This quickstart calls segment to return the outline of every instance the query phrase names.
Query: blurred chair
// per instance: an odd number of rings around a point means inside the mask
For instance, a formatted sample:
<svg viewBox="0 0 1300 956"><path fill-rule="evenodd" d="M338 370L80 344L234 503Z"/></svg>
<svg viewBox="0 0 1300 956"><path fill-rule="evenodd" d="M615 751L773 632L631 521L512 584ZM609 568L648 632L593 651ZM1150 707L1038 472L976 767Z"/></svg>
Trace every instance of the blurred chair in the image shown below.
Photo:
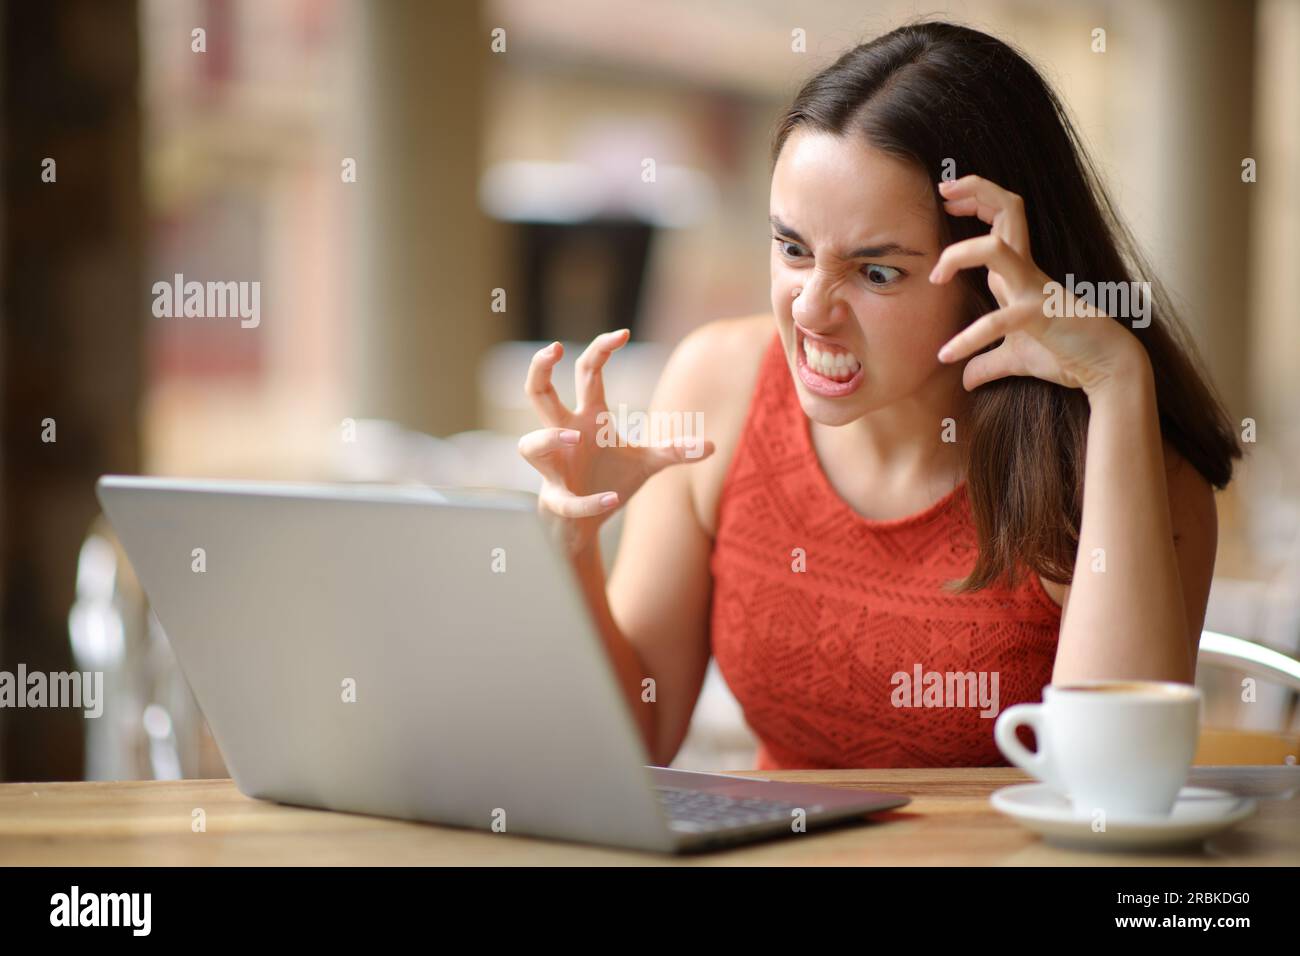
<svg viewBox="0 0 1300 956"><path fill-rule="evenodd" d="M1205 695L1204 726L1195 762L1202 764L1257 764L1294 763L1300 753L1300 663L1300 506L1291 493L1274 488L1252 494L1251 499L1259 510L1257 539L1251 542L1254 550L1276 562L1276 570L1267 580L1248 580L1215 575L1198 656L1197 682Z"/></svg>
<svg viewBox="0 0 1300 956"><path fill-rule="evenodd" d="M111 528L102 517L96 521L81 548L76 575L76 596L69 614L69 639L76 669L104 673L102 717L86 720L84 775L86 780L163 779L224 775L225 771L191 692L177 666L170 647Z"/></svg>
<svg viewBox="0 0 1300 956"><path fill-rule="evenodd" d="M1293 708L1296 694L1300 691L1300 661L1260 644L1206 629L1202 634L1197 664L1227 669L1247 675L1251 679L1260 678L1279 685L1291 698ZM1300 753L1300 734L1284 731L1273 732L1203 726L1194 764L1295 764Z"/></svg>
<svg viewBox="0 0 1300 956"><path fill-rule="evenodd" d="M1203 628L1207 632L1236 636L1293 658L1300 658L1300 488L1289 475L1294 471L1279 459L1269 468L1244 475L1235 508L1230 507L1224 517L1232 523L1234 511L1240 545L1250 557L1251 572L1263 574L1258 580L1215 573ZM1295 706L1296 688L1272 680L1259 685L1254 699L1242 700L1241 681L1248 675L1230 656L1216 660L1218 665L1197 676L1206 697L1208 723L1245 730L1300 732L1300 710ZM1264 483L1258 474L1287 476ZM1267 452L1262 447L1250 454L1259 458ZM1202 652L1215 649L1203 641Z"/></svg>

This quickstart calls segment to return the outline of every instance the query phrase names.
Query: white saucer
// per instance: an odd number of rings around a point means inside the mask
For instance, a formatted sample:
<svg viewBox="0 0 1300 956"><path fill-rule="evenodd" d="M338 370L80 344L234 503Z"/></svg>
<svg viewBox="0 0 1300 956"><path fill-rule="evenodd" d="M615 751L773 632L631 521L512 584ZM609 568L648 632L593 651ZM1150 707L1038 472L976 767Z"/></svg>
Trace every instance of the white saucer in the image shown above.
<svg viewBox="0 0 1300 956"><path fill-rule="evenodd" d="M1177 803L1168 817L1150 817L1106 820L1105 831L1094 831L1092 817L1076 815L1069 800L1042 782L1004 787L990 795L990 801L997 810L1014 818L1028 828L1043 835L1047 843L1072 848L1129 850L1133 849L1178 846L1196 843L1249 817L1256 811L1256 802L1252 799L1209 788L1185 787L1180 790Z"/></svg>

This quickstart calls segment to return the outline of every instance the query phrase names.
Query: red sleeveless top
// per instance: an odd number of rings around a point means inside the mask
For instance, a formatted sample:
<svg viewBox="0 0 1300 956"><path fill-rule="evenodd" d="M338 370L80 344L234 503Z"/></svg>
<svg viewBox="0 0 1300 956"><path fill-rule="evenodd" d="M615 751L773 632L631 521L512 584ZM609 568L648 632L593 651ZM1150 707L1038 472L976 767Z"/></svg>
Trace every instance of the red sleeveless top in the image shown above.
<svg viewBox="0 0 1300 956"><path fill-rule="evenodd" d="M1017 702L1036 702L1052 676L1061 612L1031 570L1016 585L960 594L944 591L944 582L966 576L973 566L977 543L963 484L922 512L896 520L869 520L856 513L835 491L820 466L778 335L765 353L746 423L725 479L712 555L711 643L715 659L760 743L759 769L975 766L1007 766L992 737L996 715Z"/></svg>

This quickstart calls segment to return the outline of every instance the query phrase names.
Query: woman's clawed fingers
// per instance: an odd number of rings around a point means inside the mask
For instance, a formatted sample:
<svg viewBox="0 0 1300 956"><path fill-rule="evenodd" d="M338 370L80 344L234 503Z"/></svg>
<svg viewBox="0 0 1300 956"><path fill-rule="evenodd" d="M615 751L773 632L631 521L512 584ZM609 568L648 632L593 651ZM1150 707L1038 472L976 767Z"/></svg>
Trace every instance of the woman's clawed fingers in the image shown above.
<svg viewBox="0 0 1300 956"><path fill-rule="evenodd" d="M575 429L556 427L546 427L526 434L518 441L518 450L525 459L546 477L550 478L558 474L556 463L556 455L560 452L578 445L582 438L581 432Z"/></svg>
<svg viewBox="0 0 1300 956"><path fill-rule="evenodd" d="M530 363L525 382L525 393L542 421L551 426L562 426L571 422L573 415L603 410L606 404L603 379L603 368L614 351L626 344L631 335L627 328L597 335L575 362L575 379L577 407L573 413L561 401L552 381L553 370L563 357L564 349L561 343L555 342L535 353Z"/></svg>
<svg viewBox="0 0 1300 956"><path fill-rule="evenodd" d="M602 374L613 353L629 342L628 328L598 335L575 361L576 408L567 408L553 385L553 372L564 351L558 342L540 350L532 357L524 389L545 426L524 435L518 442L518 452L544 479L538 497L539 512L559 520L567 547L575 554L589 545L602 521L629 499L653 475L673 465L700 461L715 453L714 443L703 439L702 414L668 413L657 410L637 413L627 420L608 411Z"/></svg>
<svg viewBox="0 0 1300 956"><path fill-rule="evenodd" d="M1015 302L1042 297L1046 278L1030 256L1029 230L1022 197L982 177L970 175L957 180L941 182L939 188L947 214L958 216L974 216L991 225L989 233L954 243L943 249L929 279L932 283L945 284L962 270L982 267L988 269L988 284L999 306L1006 309Z"/></svg>
<svg viewBox="0 0 1300 956"><path fill-rule="evenodd" d="M552 371L563 355L563 347L561 343L555 342L535 353L530 363L526 377L524 391L542 421L549 425L558 426L566 424L569 420L570 413L558 396L552 381Z"/></svg>
<svg viewBox="0 0 1300 956"><path fill-rule="evenodd" d="M603 410L606 406L603 378L603 368L614 351L626 344L631 332L625 328L599 335L594 338L575 363L575 380L577 400L577 410L579 414L592 410Z"/></svg>
<svg viewBox="0 0 1300 956"><path fill-rule="evenodd" d="M942 251L929 279L936 284L948 283L961 270L982 267L988 269L988 286L999 307L972 322L939 349L940 363L964 361L963 384L968 390L1005 377L1028 376L1072 388L1096 389L1113 377L1115 367L1140 347L1113 322L1078 321L1102 315L1089 300L1061 294L1061 286L1040 269L1031 256L1025 202L1020 196L984 178L974 175L938 184L945 212L953 216L975 216L991 226L988 234L953 243ZM1122 352L1126 358L1118 363L1114 357Z"/></svg>
<svg viewBox="0 0 1300 956"><path fill-rule="evenodd" d="M954 216L974 215L991 227L991 234L996 235L1022 257L1030 259L1029 231L1022 198L991 181L975 175L969 175L955 180L938 183L944 202L945 211Z"/></svg>
<svg viewBox="0 0 1300 956"><path fill-rule="evenodd" d="M993 233L957 242L944 249L931 273L930 281L934 283L945 283L961 270L982 266L1003 279L1011 287L1005 291L1016 293L1035 287L1038 273L1032 263L1025 259L1000 237ZM1005 293L998 297L1000 306L1009 305L1010 298Z"/></svg>
<svg viewBox="0 0 1300 956"><path fill-rule="evenodd" d="M677 438L645 447L653 463L651 470L656 471L671 465L700 461L712 455L716 449L715 444L711 441L698 436Z"/></svg>
<svg viewBox="0 0 1300 956"><path fill-rule="evenodd" d="M548 481L544 484L539 496L539 504L544 510L563 518L576 519L599 516L617 507L621 498L614 492L601 492L583 496L575 495L561 485Z"/></svg>

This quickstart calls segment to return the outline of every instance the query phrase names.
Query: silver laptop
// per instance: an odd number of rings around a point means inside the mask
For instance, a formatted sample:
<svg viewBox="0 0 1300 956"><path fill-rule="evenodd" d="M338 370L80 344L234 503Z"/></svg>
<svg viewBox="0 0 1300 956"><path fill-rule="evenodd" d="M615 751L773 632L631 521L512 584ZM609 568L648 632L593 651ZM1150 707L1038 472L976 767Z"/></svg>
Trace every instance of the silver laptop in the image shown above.
<svg viewBox="0 0 1300 956"><path fill-rule="evenodd" d="M105 476L96 487L239 789L248 796L291 804L655 851L676 852L782 834L904 805L906 796L647 767L647 754L571 571L536 512L535 496L498 491L179 480Z"/></svg>

